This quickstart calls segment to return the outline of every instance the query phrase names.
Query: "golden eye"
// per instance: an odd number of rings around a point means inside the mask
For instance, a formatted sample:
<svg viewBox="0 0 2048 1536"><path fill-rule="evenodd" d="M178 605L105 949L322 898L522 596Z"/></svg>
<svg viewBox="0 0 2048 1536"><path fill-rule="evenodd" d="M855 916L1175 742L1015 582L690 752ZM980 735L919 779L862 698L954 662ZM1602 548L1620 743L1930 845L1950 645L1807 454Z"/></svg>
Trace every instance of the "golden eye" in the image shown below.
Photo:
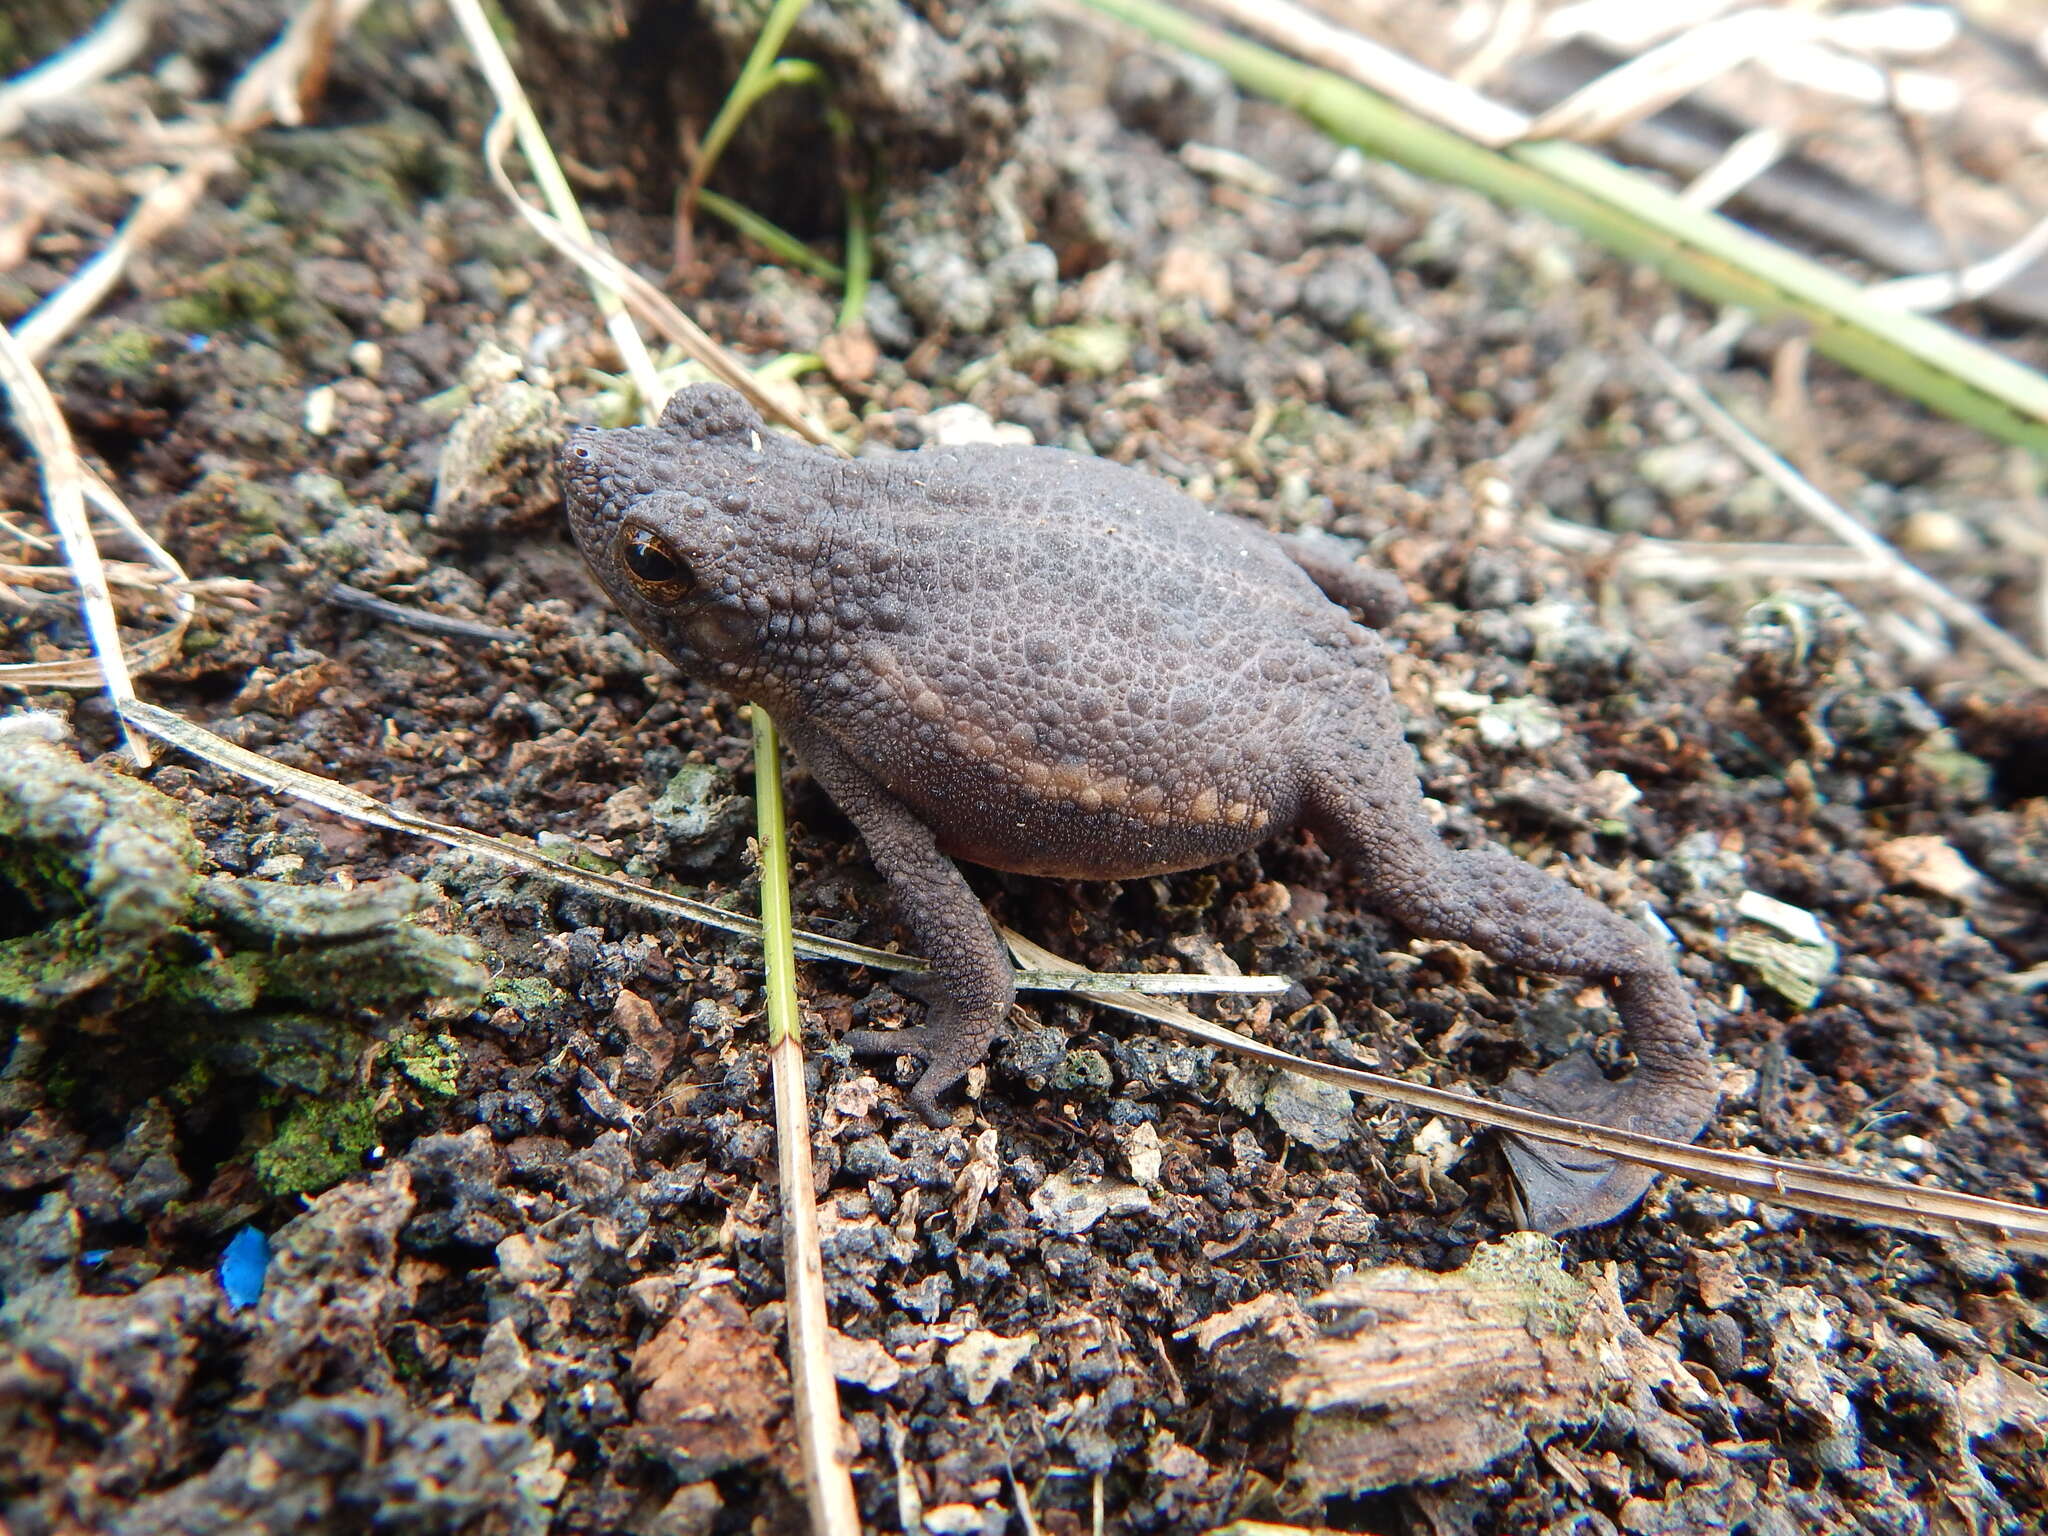
<svg viewBox="0 0 2048 1536"><path fill-rule="evenodd" d="M693 582L688 562L665 538L647 528L631 528L625 534L622 562L636 590L647 600L658 603L671 603L679 600L689 592Z"/></svg>

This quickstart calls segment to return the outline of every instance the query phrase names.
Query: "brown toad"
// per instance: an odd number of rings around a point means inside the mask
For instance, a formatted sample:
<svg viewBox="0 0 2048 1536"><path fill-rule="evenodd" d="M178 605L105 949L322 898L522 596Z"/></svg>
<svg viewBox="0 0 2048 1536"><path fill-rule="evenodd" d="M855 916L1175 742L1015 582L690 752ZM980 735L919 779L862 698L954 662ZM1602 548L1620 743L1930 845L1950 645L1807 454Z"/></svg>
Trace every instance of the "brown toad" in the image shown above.
<svg viewBox="0 0 2048 1536"><path fill-rule="evenodd" d="M1389 589L1369 573L1200 505L1157 477L1047 447L951 447L852 462L764 430L757 413L729 388L700 384L677 393L656 427L572 433L559 460L575 535L594 572L639 627L683 668L769 708L799 758L860 830L931 973L922 1027L847 1035L855 1052L914 1054L927 1064L910 1101L941 1124L937 1097L985 1057L1012 1004L1011 968L997 933L952 859L1051 877L1110 879L1181 870L1229 858L1299 823L1351 860L1374 908L1417 935L1463 942L1508 965L1598 980L1610 990L1637 1062L1631 1077L1609 1081L1585 1054L1510 1081L1508 1098L1524 1105L1680 1139L1696 1137L1717 1106L1716 1078L1685 987L1661 947L1636 926L1504 851L1446 849L1424 814L1415 761L1387 686L1383 642L1345 612L1382 610ZM1650 1175L1608 1160L1510 1140L1530 1218L1552 1230L1609 1219L1637 1201Z"/></svg>

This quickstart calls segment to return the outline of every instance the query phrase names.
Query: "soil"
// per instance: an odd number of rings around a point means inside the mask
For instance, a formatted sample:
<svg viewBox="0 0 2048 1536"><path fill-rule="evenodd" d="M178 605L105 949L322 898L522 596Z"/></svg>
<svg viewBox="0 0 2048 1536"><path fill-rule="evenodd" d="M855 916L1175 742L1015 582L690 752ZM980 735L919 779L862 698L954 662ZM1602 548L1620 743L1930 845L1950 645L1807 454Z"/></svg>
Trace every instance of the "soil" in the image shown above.
<svg viewBox="0 0 2048 1536"><path fill-rule="evenodd" d="M1718 317L1546 223L1363 160L1197 68L1085 23L1020 9L820 2L787 51L820 60L856 125L843 146L796 96L752 120L713 183L837 257L847 185L875 194L874 364L802 375L804 400L857 449L910 448L989 421L1148 468L1270 526L1353 538L1408 585L1394 680L1448 838L1493 840L1671 928L1727 1076L1710 1141L2038 1204L2048 1191L2048 704L1876 585L1809 591L1731 571L1683 588L1625 574L1640 540L1826 542L1662 392L1630 347L1650 336L1919 562L2034 645L2032 465L1829 365L1789 386L1781 332L1710 336ZM11 1536L92 1530L713 1532L804 1529L782 1354L782 1257L755 950L264 794L175 755L138 777L94 694L51 691L25 701L60 718L0 827L0 1515ZM2048 1519L2048 1274L2036 1258L1801 1215L1664 1179L1626 1220L1555 1243L1516 1235L1492 1143L1457 1125L1325 1096L1079 1003L1032 995L949 1130L910 1114L896 1069L834 1047L845 1028L917 1020L882 975L819 962L801 971L827 1281L863 1520L887 1531L1062 1531L1198 1531L1243 1518L1373 1532L2023 1531ZM741 704L678 676L610 611L569 545L549 458L566 422L618 419L631 388L581 283L495 199L478 154L492 108L451 24L435 8L374 7L340 46L305 126L266 132L44 366L82 450L193 575L256 582L253 612L213 604L144 694L244 746L428 815L750 909L750 739ZM1116 886L973 875L999 920L1095 969L1234 969L1296 978L1288 995L1202 1005L1270 1043L1462 1088L1616 1037L1603 1001L1389 929L1312 839L1294 836L1223 867ZM678 138L701 133L756 22L712 6L619 35L610 11L508 5L522 69L612 246L755 364L826 343L839 292L702 220L677 261ZM9 325L65 281L123 216L122 145L225 87L277 30L274 6L166 5L144 66L28 122L13 146L29 170L79 169L0 292ZM897 933L857 838L820 793L792 785L798 922L882 945ZM74 653L82 639L66 602L0 609L7 661ZM336 582L516 635L425 634L328 599ZM1810 913L1834 953L1741 918L1745 891ZM260 1301L221 1256L246 1227L269 1235ZM0 442L0 494L38 507L36 464ZM1550 520L1619 536L1606 556L1564 553ZM2031 328L1987 338L2034 365L2048 348Z"/></svg>

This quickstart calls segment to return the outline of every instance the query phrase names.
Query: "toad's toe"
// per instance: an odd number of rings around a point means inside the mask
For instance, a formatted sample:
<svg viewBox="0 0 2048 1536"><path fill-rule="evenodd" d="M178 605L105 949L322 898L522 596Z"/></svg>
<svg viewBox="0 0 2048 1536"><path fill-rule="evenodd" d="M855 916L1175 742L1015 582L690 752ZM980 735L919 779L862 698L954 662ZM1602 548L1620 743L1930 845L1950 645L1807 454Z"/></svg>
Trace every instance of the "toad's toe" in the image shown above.
<svg viewBox="0 0 2048 1536"><path fill-rule="evenodd" d="M1503 1143L1528 1226L1551 1233L1602 1224L1625 1214L1641 1200L1656 1172L1601 1153L1509 1135ZM1618 1080L1607 1079L1590 1056L1580 1052L1537 1074L1519 1071L1509 1075L1500 1095L1508 1104L1548 1114L1679 1141L1692 1141L1707 1119L1683 1094L1661 1094L1639 1076Z"/></svg>

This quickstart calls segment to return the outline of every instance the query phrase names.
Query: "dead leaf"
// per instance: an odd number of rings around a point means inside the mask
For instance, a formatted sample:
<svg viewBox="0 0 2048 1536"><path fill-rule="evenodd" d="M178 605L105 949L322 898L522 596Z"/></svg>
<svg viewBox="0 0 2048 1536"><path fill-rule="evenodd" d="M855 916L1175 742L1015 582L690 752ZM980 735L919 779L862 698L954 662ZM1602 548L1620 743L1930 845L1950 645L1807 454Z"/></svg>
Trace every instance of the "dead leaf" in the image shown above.
<svg viewBox="0 0 2048 1536"><path fill-rule="evenodd" d="M776 1352L725 1286L689 1295L666 1325L635 1352L631 1369L641 1391L634 1410L647 1444L669 1462L679 1480L696 1481L739 1466L772 1458L788 1436L780 1432L787 1409L787 1388Z"/></svg>
<svg viewBox="0 0 2048 1536"><path fill-rule="evenodd" d="M1034 1332L1012 1338L977 1329L948 1349L945 1357L948 1371L957 1386L972 1406L979 1406L985 1403L997 1387L1009 1379L1037 1345L1038 1339Z"/></svg>
<svg viewBox="0 0 2048 1536"><path fill-rule="evenodd" d="M1983 876L1948 842L1937 836L1908 836L1877 843L1871 850L1871 857L1892 884L1911 885L1935 894L1963 902L1971 898L1983 884Z"/></svg>

